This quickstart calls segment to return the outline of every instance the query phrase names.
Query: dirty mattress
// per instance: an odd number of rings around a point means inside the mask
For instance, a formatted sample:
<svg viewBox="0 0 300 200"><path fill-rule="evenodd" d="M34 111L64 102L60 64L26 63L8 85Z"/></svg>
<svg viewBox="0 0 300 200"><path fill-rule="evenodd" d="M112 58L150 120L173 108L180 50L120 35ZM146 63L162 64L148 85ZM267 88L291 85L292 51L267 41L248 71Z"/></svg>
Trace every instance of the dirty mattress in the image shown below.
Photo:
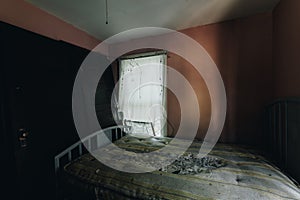
<svg viewBox="0 0 300 200"><path fill-rule="evenodd" d="M300 199L300 190L291 180L261 156L245 147L222 144L217 144L209 154L204 157L196 157L201 145L201 141L194 141L185 153L178 157L173 163L152 172L142 173L129 173L116 170L109 167L98 161L95 157L88 153L69 163L64 168L64 181L67 186L69 195L75 198L83 194L87 196L91 199L143 199L147 200L170 199L174 200L189 199L268 199ZM137 138L130 136L126 136L113 143L123 149L130 153L153 152L167 145L173 145L176 149L176 143L171 143L172 138ZM105 152L109 159L120 159L121 154L114 158L110 155L114 150L112 143L95 151L94 156L97 152ZM126 167L130 167L130 163L126 163Z"/></svg>

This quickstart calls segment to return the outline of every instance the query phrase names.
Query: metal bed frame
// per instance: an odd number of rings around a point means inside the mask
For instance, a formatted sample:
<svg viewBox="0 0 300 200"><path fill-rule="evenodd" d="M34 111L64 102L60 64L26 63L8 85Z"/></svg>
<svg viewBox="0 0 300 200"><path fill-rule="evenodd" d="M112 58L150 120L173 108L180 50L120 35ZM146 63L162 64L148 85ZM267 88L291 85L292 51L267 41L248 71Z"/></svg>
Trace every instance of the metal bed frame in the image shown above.
<svg viewBox="0 0 300 200"><path fill-rule="evenodd" d="M101 130L94 133L82 139L69 147L54 157L54 164L56 180L56 198L60 200L61 194L59 190L59 172L64 166L66 164L76 159L81 156L88 151L92 151L104 146L108 144L107 142L101 141L101 135L105 134L111 142L117 140L126 135L126 132L128 128L128 126L113 126Z"/></svg>
<svg viewBox="0 0 300 200"><path fill-rule="evenodd" d="M300 105L300 98L287 98L285 99L279 99L267 105L265 109L265 125L266 138L269 142L267 151L272 157L276 164L280 166L285 172L288 167L288 152L289 122L290 118L289 111L292 107L293 104Z"/></svg>
<svg viewBox="0 0 300 200"><path fill-rule="evenodd" d="M59 173L64 166L65 165L70 162L73 161L89 151L92 151L109 144L101 140L101 135L104 134L106 135L110 142L114 142L132 131L131 126L125 123L131 121L129 120L123 122L124 125L118 125L106 128L96 132L80 140L69 147L54 157L54 164L56 183L56 195L57 199L60 199L59 184ZM150 123L153 136L155 136L155 133L152 122L139 122L142 123ZM167 120L167 124L171 126L172 131L172 135L175 129L172 124Z"/></svg>

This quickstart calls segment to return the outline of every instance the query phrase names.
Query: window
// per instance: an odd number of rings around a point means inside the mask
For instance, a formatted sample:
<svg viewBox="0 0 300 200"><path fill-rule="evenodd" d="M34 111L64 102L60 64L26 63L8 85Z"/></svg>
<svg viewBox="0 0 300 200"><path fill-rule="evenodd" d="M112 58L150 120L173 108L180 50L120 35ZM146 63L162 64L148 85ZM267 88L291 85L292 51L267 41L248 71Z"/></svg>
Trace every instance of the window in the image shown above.
<svg viewBox="0 0 300 200"><path fill-rule="evenodd" d="M166 53L162 52L155 52L157 53L135 55L135 56L121 58L119 63L120 65L119 94L119 112L123 112L123 119L128 121L137 122L137 123L131 123L134 130L141 130L140 126L144 123L145 125L151 123L156 136L162 136L166 135L167 128L166 121L167 114L166 109L166 91L164 86L166 79L166 71L165 67L166 59ZM135 132L135 134L150 134L147 132ZM134 125L138 124L136 128Z"/></svg>

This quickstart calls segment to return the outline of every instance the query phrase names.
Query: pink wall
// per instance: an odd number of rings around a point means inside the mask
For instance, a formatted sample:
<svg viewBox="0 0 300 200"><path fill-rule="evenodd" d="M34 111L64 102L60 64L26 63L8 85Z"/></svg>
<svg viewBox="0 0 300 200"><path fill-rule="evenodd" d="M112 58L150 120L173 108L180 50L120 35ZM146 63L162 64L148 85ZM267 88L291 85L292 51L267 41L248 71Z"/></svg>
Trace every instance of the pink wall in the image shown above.
<svg viewBox="0 0 300 200"><path fill-rule="evenodd" d="M275 98L288 97L300 96L300 25L299 21L300 17L300 0L285 0L280 2L279 4L275 9L273 13L274 27L274 37L273 41L274 47L274 54L273 58L274 68L274 94Z"/></svg>
<svg viewBox="0 0 300 200"><path fill-rule="evenodd" d="M22 0L0 0L1 4L0 9L0 20L7 23L20 27L25 29L45 36L56 40L60 40L82 47L90 50L94 48L100 41L84 32L65 22L54 16L49 14L38 8Z"/></svg>
<svg viewBox="0 0 300 200"><path fill-rule="evenodd" d="M208 52L219 68L225 84L227 96L228 106L226 123L221 138L222 142L257 144L261 142L261 117L263 106L271 100L272 74L270 73L272 70L272 15L267 13L236 20L182 30L182 32L188 35L200 43ZM0 15L0 20L57 40L62 40L84 48L91 49L97 45L99 41L86 33L39 9L26 2L19 0L1 0ZM210 99L206 85L200 75L196 73L189 63L175 55L171 54L167 64L180 72L189 80L197 95L201 112L201 119L197 137L204 138L209 123L210 115ZM169 93L168 102L168 115L171 122L176 128L179 124L180 112L176 98ZM278 60L278 67L282 66Z"/></svg>
<svg viewBox="0 0 300 200"><path fill-rule="evenodd" d="M226 123L221 138L221 142L246 143L256 145L261 143L262 135L262 116L264 105L270 101L273 93L270 89L272 85L272 55L272 13L267 13L236 20L188 29L181 31L200 43L208 52L217 65L224 81L227 95L228 106ZM175 55L171 55L168 61L168 65L173 67L184 75L191 83L197 95L201 112L201 116L200 127L198 131L198 138L204 138L209 123L210 115L210 98L205 83L199 74L184 60ZM168 115L171 122L177 128L179 124L180 116L177 100L169 94L168 103Z"/></svg>

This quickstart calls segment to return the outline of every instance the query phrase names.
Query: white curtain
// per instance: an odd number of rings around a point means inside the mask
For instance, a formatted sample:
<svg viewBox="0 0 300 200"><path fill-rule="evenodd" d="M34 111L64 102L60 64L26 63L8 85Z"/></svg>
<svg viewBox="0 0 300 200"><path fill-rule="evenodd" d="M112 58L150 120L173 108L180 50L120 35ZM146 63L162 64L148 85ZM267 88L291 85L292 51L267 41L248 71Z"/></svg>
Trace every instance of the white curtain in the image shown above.
<svg viewBox="0 0 300 200"><path fill-rule="evenodd" d="M138 121L143 122L152 122L156 137L157 136L162 136L166 135L166 119L167 115L166 108L166 93L164 85L166 78L166 70L165 68L166 58L165 54L151 56L122 59L120 61L120 69L119 92L119 111L123 113L124 120Z"/></svg>

